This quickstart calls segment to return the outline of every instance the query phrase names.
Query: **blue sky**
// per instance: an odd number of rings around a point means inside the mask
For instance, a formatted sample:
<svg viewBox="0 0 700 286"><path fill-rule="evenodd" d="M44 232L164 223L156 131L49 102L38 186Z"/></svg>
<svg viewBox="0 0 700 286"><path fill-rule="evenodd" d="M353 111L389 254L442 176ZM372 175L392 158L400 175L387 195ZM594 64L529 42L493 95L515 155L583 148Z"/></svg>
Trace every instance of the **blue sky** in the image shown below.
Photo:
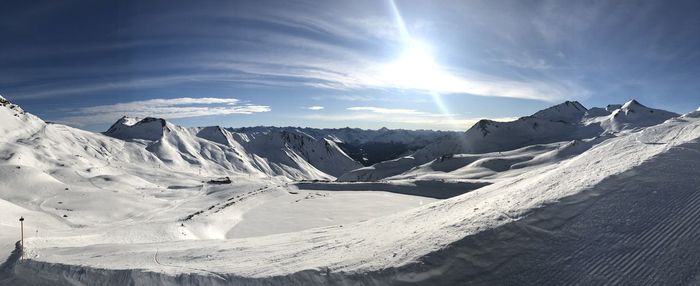
<svg viewBox="0 0 700 286"><path fill-rule="evenodd" d="M0 94L43 118L101 132L123 115L164 117L187 126L221 125L235 127L261 125L291 126L432 129L465 130L479 118L506 119L522 116L565 100L577 100L589 107L623 102L633 98L647 105L682 113L697 109L700 103L700 1L430 1L374 0L360 1L3 1L0 5Z"/></svg>

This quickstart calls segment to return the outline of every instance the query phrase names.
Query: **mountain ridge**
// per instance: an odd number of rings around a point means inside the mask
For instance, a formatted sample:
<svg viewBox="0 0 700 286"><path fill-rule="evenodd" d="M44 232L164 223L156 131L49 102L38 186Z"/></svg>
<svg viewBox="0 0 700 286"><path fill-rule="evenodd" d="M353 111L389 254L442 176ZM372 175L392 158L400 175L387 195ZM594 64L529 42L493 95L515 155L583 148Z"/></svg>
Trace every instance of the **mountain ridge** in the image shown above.
<svg viewBox="0 0 700 286"><path fill-rule="evenodd" d="M477 154L512 150L535 144L543 144L564 141L578 140L598 137L606 134L633 130L658 124L680 115L666 111L647 108L635 100L630 100L609 114L600 108L588 109L576 101L567 101L539 111L529 116L523 116L514 121L502 122L484 119L477 122L465 132L448 135L424 147L405 157L378 163L368 168L357 169L338 178L341 181L349 181L378 180L397 175L442 156L457 154Z"/></svg>

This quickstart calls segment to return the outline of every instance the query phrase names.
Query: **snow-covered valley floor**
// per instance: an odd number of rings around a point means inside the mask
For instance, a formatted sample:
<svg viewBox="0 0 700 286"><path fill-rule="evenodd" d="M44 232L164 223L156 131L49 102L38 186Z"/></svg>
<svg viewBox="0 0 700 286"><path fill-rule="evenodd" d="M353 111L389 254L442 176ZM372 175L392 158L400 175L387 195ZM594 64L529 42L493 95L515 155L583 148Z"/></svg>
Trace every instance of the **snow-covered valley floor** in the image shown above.
<svg viewBox="0 0 700 286"><path fill-rule="evenodd" d="M104 192L113 203L105 202L101 207L103 211L92 210L89 220L79 218L88 212L79 213L86 195L72 193L69 189L38 204L46 217L25 214L25 239L28 247L26 255L31 257L31 261L14 266L15 274L7 273L0 276L13 284L52 284L63 279L52 273L47 276L32 277L16 274L46 258L54 257L50 250L88 249L96 246L110 247L109 254L123 253L127 245L145 245L146 249L157 251L137 269L147 265L171 274L194 272L205 277L212 274L203 267L196 266L198 258L206 258L210 255L190 257L187 262L170 262L166 254L158 255L159 243L181 241L191 241L194 248L199 248L199 241L208 244L234 239L246 239L252 241L263 236L288 233L328 226L341 226L397 213L437 201L433 198L378 191L305 190L285 182L264 183L246 178L234 178L235 183L223 185L193 184L170 185L171 180L164 176L160 181L167 184L164 188L140 192L140 197L112 191L119 188L119 182L110 179L95 185L95 192ZM17 227L3 226L0 246L5 260L15 250L19 232ZM125 212L124 218L112 222L102 218L111 216L114 209ZM51 221L75 217L68 227L57 221L57 227L51 225ZM93 259L110 256L100 254L89 256Z"/></svg>

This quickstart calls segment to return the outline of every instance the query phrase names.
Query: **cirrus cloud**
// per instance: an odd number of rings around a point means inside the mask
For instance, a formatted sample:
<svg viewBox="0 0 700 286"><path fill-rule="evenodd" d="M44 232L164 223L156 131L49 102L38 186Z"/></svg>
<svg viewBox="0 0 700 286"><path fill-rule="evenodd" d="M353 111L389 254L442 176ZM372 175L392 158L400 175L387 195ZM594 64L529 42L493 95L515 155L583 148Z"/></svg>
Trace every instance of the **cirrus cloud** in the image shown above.
<svg viewBox="0 0 700 286"><path fill-rule="evenodd" d="M354 111L368 111L373 113L388 114L424 114L424 112L417 111L413 109L391 108L374 107L366 106L360 106L358 107L352 107L346 108L347 110Z"/></svg>
<svg viewBox="0 0 700 286"><path fill-rule="evenodd" d="M325 108L322 106L311 106L307 107L308 110L319 111L317 110L322 110Z"/></svg>
<svg viewBox="0 0 700 286"><path fill-rule="evenodd" d="M66 112L69 115L59 119L57 121L68 124L80 126L89 124L110 123L124 115L136 117L156 117L170 119L187 118L216 115L245 114L249 114L267 112L271 110L269 106L244 103L237 99L233 98L212 98L210 97L202 98L181 97L183 98L158 99L154 99L80 108Z"/></svg>

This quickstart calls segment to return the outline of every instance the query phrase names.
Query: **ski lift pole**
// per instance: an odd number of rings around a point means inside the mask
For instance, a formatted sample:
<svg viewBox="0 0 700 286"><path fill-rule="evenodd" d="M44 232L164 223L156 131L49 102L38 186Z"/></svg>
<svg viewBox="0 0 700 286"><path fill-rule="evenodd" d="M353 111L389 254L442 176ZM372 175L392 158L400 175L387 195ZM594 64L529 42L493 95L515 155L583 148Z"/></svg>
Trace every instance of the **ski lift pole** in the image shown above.
<svg viewBox="0 0 700 286"><path fill-rule="evenodd" d="M20 252L21 254L20 261L23 261L24 257L24 237L23 224L24 218L21 216L19 219L21 227L21 247Z"/></svg>

